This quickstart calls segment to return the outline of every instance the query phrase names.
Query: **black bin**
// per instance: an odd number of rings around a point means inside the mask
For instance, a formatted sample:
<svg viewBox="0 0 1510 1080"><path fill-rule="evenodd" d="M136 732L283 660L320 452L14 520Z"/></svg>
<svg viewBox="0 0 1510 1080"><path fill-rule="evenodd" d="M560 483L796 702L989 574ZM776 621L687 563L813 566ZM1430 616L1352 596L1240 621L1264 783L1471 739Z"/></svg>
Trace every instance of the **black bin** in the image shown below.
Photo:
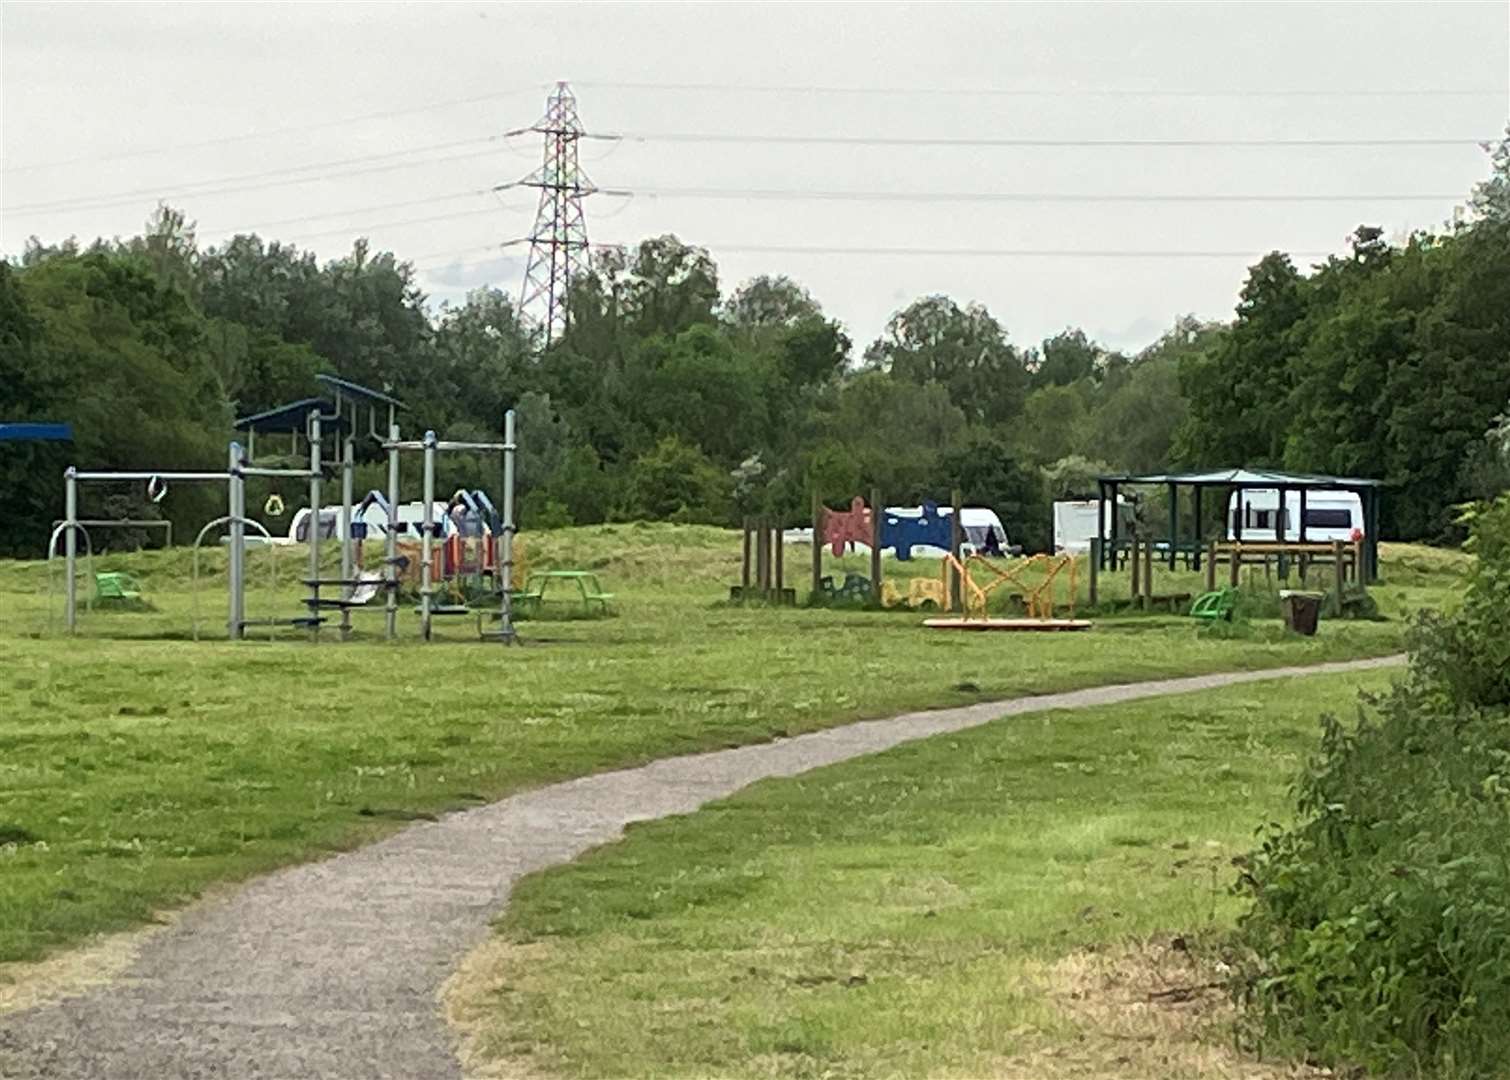
<svg viewBox="0 0 1510 1080"><path fill-rule="evenodd" d="M1283 620L1288 629L1305 636L1314 636L1317 630L1323 594L1310 592L1292 591L1280 592Z"/></svg>

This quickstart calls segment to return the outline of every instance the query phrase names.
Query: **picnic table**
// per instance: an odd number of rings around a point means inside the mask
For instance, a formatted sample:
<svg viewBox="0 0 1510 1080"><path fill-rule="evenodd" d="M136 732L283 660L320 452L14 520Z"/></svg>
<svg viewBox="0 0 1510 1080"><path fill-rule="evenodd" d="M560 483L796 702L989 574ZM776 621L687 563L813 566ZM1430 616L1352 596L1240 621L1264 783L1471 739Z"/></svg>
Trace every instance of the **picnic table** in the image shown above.
<svg viewBox="0 0 1510 1080"><path fill-rule="evenodd" d="M533 571L529 576L524 590L514 594L514 600L525 610L538 611L552 583L569 582L575 586L585 613L592 614L595 604L602 614L608 614L610 601L614 600L614 594L603 591L596 574L590 571L574 570Z"/></svg>

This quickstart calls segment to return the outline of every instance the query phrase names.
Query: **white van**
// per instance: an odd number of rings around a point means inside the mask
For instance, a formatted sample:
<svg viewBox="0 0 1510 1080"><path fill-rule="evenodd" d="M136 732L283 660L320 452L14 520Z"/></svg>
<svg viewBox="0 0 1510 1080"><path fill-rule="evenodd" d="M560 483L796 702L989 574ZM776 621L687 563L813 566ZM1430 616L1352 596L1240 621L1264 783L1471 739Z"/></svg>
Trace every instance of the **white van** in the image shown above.
<svg viewBox="0 0 1510 1080"><path fill-rule="evenodd" d="M1365 527L1361 497L1357 493L1337 490L1312 490L1305 493L1305 538L1307 542L1329 543L1336 540L1350 541L1363 537ZM1228 540L1236 540L1240 522L1242 538L1250 542L1274 541L1281 526L1278 489L1253 489L1234 493L1229 500L1226 535ZM1298 543L1301 538L1301 492L1287 489L1282 524L1284 540Z"/></svg>

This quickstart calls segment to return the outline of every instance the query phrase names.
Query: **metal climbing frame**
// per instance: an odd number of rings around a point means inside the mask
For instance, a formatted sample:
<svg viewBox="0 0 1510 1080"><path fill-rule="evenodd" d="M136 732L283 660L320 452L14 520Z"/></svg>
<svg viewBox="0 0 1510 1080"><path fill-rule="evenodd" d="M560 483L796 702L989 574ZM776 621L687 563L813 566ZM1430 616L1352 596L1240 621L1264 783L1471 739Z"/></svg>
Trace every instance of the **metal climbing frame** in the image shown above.
<svg viewBox="0 0 1510 1080"><path fill-rule="evenodd" d="M518 643L513 621L511 586L513 563L515 452L515 411L507 410L504 420L504 439L503 443L450 441L440 440L434 431L426 431L421 441L401 441L396 424L390 427L390 438L382 444L389 454L389 509L388 552L390 609L388 632L390 639L396 634L392 612L396 604L397 588L397 564L394 541L398 500L399 456L401 452L421 452L423 456L423 511L420 571L420 610L422 639L431 640L433 619L437 611L434 601L434 560L438 523L434 520L436 455L441 452L453 451L499 452L503 457L503 496L501 532L494 580L499 601L499 629L483 636L492 637L505 644Z"/></svg>

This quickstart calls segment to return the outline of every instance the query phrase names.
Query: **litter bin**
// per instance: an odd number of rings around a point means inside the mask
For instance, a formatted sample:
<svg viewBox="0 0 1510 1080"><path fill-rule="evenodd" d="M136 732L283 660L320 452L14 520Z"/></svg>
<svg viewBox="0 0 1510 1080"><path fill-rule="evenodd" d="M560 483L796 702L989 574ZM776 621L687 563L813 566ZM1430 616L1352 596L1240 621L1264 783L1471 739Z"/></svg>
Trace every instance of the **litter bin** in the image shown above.
<svg viewBox="0 0 1510 1080"><path fill-rule="evenodd" d="M1321 605L1324 597L1322 593L1291 590L1283 590L1279 593L1284 623L1291 630L1306 636L1314 636L1317 630Z"/></svg>

